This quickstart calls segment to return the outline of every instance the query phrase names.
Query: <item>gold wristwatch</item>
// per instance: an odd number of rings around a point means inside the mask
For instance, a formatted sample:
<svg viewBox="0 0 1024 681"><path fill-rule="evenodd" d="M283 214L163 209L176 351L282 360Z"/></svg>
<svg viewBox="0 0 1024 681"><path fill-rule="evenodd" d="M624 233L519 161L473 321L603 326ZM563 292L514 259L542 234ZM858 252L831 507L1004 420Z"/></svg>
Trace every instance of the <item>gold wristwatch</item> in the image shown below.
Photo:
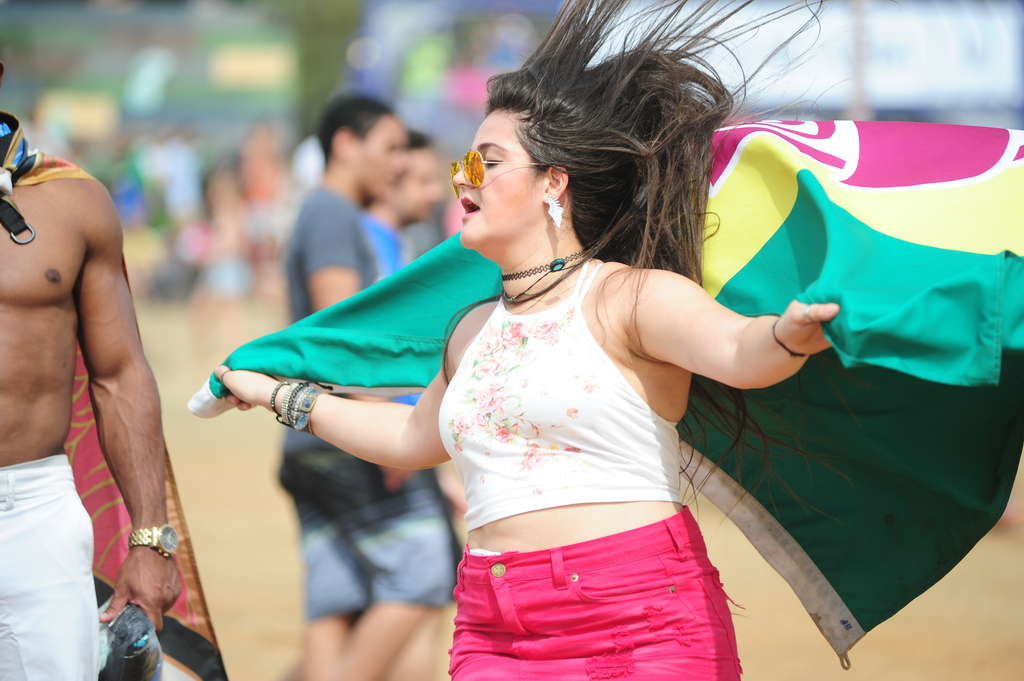
<svg viewBox="0 0 1024 681"><path fill-rule="evenodd" d="M171 558L177 550L179 539L177 533L171 525L165 524L160 526L136 529L130 533L128 543L129 548L140 546L152 548L166 558Z"/></svg>

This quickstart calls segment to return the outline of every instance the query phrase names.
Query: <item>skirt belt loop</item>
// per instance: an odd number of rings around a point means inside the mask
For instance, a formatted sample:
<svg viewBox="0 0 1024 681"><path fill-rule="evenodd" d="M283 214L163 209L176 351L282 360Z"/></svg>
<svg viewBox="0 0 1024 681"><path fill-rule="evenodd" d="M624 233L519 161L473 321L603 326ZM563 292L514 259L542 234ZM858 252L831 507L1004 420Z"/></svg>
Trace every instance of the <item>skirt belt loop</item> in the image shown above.
<svg viewBox="0 0 1024 681"><path fill-rule="evenodd" d="M554 586L559 589L563 589L567 588L567 584L564 565L564 558L561 548L555 548L550 550L550 559Z"/></svg>
<svg viewBox="0 0 1024 681"><path fill-rule="evenodd" d="M677 515L666 519L663 522L671 537L677 553L681 553L689 549L690 543L689 539L684 533L682 526L681 518Z"/></svg>

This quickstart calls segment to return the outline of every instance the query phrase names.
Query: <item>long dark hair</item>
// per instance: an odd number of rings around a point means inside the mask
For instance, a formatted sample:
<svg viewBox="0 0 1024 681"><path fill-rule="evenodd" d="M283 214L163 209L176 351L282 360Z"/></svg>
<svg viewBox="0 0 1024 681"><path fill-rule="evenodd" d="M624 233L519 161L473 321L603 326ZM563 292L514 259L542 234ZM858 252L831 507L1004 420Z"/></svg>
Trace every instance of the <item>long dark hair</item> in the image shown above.
<svg viewBox="0 0 1024 681"><path fill-rule="evenodd" d="M567 0L546 37L519 70L494 76L489 83L488 113L500 110L520 115L519 140L534 162L567 169L574 231L591 256L644 269L666 269L700 282L714 132L736 112L748 82L761 68L755 68L730 90L708 60L714 50L729 52L729 43L782 16L818 3L795 3L743 24L738 16L753 0L688 2L681 0L651 2L640 11L627 11L635 0ZM606 58L601 55L622 45Z"/></svg>
<svg viewBox="0 0 1024 681"><path fill-rule="evenodd" d="M792 3L750 22L738 16L752 1L655 1L636 11L632 0L566 0L546 37L519 70L494 76L489 83L488 112L504 111L519 115L518 140L536 163L566 169L573 227L588 256L631 266L624 274L656 268L676 272L701 284L703 247L709 222L707 211L714 133L735 115L749 81L764 65L749 69L733 89L727 86L709 61L713 52L730 54L729 43L774 20L800 10L809 10L812 21L821 2ZM770 439L749 415L743 392L697 376L692 383L688 422L727 432L735 450L751 430L766 444ZM635 292L639 297L644 277L640 275Z"/></svg>

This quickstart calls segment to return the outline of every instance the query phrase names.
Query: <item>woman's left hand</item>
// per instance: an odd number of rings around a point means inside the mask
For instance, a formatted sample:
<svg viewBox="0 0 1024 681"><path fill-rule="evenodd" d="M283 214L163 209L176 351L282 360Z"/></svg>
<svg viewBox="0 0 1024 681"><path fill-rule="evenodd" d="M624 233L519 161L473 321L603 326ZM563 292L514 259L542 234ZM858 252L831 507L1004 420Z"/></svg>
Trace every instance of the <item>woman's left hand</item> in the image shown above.
<svg viewBox="0 0 1024 681"><path fill-rule="evenodd" d="M839 314L840 306L835 303L808 304L793 300L775 324L775 333L779 341L793 352L810 355L824 350L832 346L824 335L821 324L832 320Z"/></svg>
<svg viewBox="0 0 1024 681"><path fill-rule="evenodd" d="M249 409L253 406L263 406L269 409L270 396L278 382L273 378L261 373L244 370L230 370L226 365L220 365L215 370L215 374L230 392L226 399L243 411Z"/></svg>

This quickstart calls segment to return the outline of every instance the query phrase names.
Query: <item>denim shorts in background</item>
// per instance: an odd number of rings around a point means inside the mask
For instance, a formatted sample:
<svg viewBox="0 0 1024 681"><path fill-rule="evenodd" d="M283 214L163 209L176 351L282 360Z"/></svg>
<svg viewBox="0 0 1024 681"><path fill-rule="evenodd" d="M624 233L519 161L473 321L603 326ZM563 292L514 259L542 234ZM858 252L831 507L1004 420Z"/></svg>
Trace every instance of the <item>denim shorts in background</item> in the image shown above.
<svg viewBox="0 0 1024 681"><path fill-rule="evenodd" d="M645 681L738 681L741 672L731 614L717 571L709 562L701 534L688 508L661 522L590 541L542 551L510 552L487 557L464 552L455 593L457 611L450 669L453 681L494 681L504 679L526 681L597 681L607 679Z"/></svg>
<svg viewBox="0 0 1024 681"><path fill-rule="evenodd" d="M452 555L449 524L438 509L420 506L419 510L383 520L371 527L353 530L346 536L340 535L337 526L327 522L309 522L316 509L298 509L303 527L302 552L305 571L305 602L307 619L312 620L332 615L360 613L377 602L397 602L441 607L451 602L455 576L455 565Z"/></svg>
<svg viewBox="0 0 1024 681"><path fill-rule="evenodd" d="M311 449L286 453L280 471L280 481L295 503L302 535L306 613L309 620L336 615L357 615L379 601L441 606L451 602L460 547L452 529L448 508L432 470L417 471L397 490L389 490L378 467L334 449Z"/></svg>

